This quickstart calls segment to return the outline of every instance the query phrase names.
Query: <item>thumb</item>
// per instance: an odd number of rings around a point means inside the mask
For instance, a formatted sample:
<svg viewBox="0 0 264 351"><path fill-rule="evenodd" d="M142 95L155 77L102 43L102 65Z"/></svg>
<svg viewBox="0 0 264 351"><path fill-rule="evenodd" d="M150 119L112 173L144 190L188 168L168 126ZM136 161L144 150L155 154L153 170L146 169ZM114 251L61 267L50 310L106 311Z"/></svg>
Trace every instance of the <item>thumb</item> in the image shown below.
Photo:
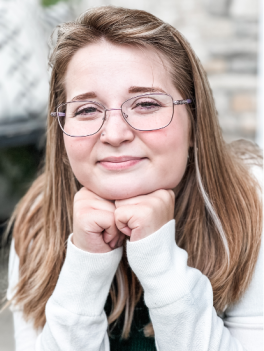
<svg viewBox="0 0 264 351"><path fill-rule="evenodd" d="M133 215L133 210L131 207L133 206L123 206L121 207L116 209L114 215L115 215L115 219L116 227L124 234L130 237L131 235L132 230L129 226L129 222L131 219Z"/></svg>
<svg viewBox="0 0 264 351"><path fill-rule="evenodd" d="M119 226L119 227L117 226L120 231L124 234L130 237L131 235L132 230L127 226L126 225L123 227Z"/></svg>

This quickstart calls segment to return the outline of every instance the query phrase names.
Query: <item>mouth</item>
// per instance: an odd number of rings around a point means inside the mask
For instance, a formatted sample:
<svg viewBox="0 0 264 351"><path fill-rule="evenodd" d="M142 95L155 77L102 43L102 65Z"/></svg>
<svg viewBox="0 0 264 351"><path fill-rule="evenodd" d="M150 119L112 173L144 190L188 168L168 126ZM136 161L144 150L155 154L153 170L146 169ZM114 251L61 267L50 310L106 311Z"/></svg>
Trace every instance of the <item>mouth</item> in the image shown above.
<svg viewBox="0 0 264 351"><path fill-rule="evenodd" d="M139 164L147 158L145 157L125 156L122 156L118 157L108 157L103 159L97 162L104 168L110 170L124 170L132 167Z"/></svg>

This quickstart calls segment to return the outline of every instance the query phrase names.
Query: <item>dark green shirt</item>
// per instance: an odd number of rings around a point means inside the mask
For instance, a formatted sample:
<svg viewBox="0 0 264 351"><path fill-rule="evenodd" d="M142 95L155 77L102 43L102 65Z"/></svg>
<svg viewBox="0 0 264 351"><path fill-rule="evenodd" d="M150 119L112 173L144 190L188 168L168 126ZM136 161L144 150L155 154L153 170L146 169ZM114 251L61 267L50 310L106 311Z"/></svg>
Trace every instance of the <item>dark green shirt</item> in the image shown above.
<svg viewBox="0 0 264 351"><path fill-rule="evenodd" d="M124 310L120 317L118 322L114 329L111 332L110 337L109 335L110 349L112 351L156 351L155 342L154 337L145 337L143 331L144 326L150 322L149 311L147 307L144 302L143 293L141 297L135 308L133 320L132 322L130 335L127 340L121 340L121 336L124 320ZM107 316L109 316L111 309L111 299L109 295L105 305L105 311ZM111 330L112 325L111 323L110 330Z"/></svg>

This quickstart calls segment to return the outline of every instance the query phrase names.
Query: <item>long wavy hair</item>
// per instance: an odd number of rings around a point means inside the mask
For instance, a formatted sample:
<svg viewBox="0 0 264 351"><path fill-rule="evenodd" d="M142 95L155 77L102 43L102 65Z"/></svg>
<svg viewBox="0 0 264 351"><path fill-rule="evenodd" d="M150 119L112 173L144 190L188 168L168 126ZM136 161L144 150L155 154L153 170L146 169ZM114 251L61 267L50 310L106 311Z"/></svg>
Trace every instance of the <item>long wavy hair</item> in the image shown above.
<svg viewBox="0 0 264 351"><path fill-rule="evenodd" d="M229 305L238 301L249 285L257 259L261 241L262 223L261 201L258 192L258 181L250 174L249 166L244 159L250 156L256 164L262 161L262 156L256 145L242 141L230 144L224 142L218 120L214 101L205 71L186 39L173 27L147 12L109 6L90 9L74 21L59 25L56 32L56 38L50 61L52 69L50 84L49 112L47 123L46 157L43 172L34 182L29 190L16 207L10 222L13 227L13 236L15 240L15 249L20 259L19 280L12 303L22 305L25 319L33 319L35 328L42 328L45 323L45 306L55 287L65 258L67 238L72 231L73 217L73 198L81 186L74 176L65 151L62 132L57 121L49 115L61 103L65 102L64 78L70 60L80 48L102 39L118 45L127 45L154 49L169 62L171 78L183 99L191 98L193 103L187 107L191 127L190 131L194 146L189 149L189 160L184 176L175 189L175 218L177 225L176 238L177 245L188 252L188 265L198 269L209 278L213 291L213 305L219 314ZM125 340L129 335L135 307L143 292L142 287L130 267L124 249L124 254L117 270L110 289L112 308L108 320L109 325L117 321L124 310L125 315L122 336ZM144 329L145 336L153 336L154 332L151 322Z"/></svg>

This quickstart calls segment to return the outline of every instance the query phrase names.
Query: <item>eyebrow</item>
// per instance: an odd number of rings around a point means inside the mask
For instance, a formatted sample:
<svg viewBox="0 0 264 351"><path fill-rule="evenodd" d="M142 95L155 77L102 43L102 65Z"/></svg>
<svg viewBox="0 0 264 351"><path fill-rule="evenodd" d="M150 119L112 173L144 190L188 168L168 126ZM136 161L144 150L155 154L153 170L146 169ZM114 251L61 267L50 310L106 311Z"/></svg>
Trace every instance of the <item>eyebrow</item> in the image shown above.
<svg viewBox="0 0 264 351"><path fill-rule="evenodd" d="M76 101L76 100L78 101L85 100L93 98L95 98L98 96L94 93L96 92L86 92L88 93L81 94L74 97L71 101Z"/></svg>
<svg viewBox="0 0 264 351"><path fill-rule="evenodd" d="M166 93L162 88L156 87L143 87L137 86L133 86L129 88L129 93L142 93L155 92L159 92Z"/></svg>
<svg viewBox="0 0 264 351"><path fill-rule="evenodd" d="M129 88L128 92L131 93L142 93L155 92L159 92L166 93L162 88L158 87L145 87L137 86L133 86ZM93 98L96 98L97 96L95 92L86 92L86 93L75 96L71 101L78 101L85 100Z"/></svg>

